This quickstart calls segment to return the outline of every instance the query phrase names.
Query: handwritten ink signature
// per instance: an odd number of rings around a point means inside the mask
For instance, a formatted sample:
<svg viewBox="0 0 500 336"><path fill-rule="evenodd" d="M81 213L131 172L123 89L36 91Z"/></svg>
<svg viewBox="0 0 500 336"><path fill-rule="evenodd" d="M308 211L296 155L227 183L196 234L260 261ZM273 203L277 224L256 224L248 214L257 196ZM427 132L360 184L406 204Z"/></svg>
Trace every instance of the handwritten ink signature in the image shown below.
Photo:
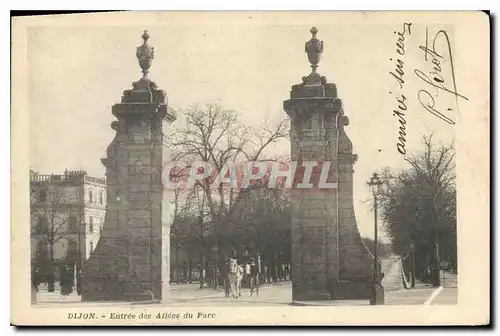
<svg viewBox="0 0 500 336"><path fill-rule="evenodd" d="M403 32L393 32L398 35L398 39L396 43L396 52L402 56L406 55L404 41L405 43L405 36L407 32L411 36L411 23L403 23ZM405 82L403 78L404 74L404 61L398 58L396 61L395 73L391 71L388 73L395 78L399 85L400 89L402 89ZM392 57L390 60L392 61Z"/></svg>
<svg viewBox="0 0 500 336"><path fill-rule="evenodd" d="M406 36L411 34L411 27L412 23L404 23L402 31L394 32L398 37L396 43L396 52L401 56L395 60L395 70L388 73L394 78L395 78L401 92L400 96L396 96L396 100L398 105L397 109L393 109L393 116L397 116L400 125L399 128L399 135L397 145L398 152L403 155L406 154L405 144L406 142L406 124L405 115L407 108L407 106L405 102L406 98L403 92L403 84L405 83L404 76L404 57L406 53L405 46ZM392 90L388 92L392 95ZM390 58L390 62L394 59Z"/></svg>
<svg viewBox="0 0 500 336"><path fill-rule="evenodd" d="M429 43L429 39L428 28L426 28L426 39L425 46L418 46L424 53L424 58L427 63L430 55L432 67L427 76L422 70L414 69L415 75L423 81L431 86L433 90L432 95L428 90L424 89L419 90L418 95L418 99L420 103L426 110L447 123L454 125L455 121L448 116L439 111L436 105L436 100L440 93L449 94L455 96L456 106L458 110L459 99L468 100L464 95L458 93L450 39L448 33L444 30L439 30L434 37L431 49ZM443 64L447 59L449 62L449 68L451 75L451 79L445 79L443 76ZM441 40L442 38L446 44L446 48L438 52L436 42ZM447 107L446 112L453 112L453 108ZM445 58L446 55L449 59Z"/></svg>

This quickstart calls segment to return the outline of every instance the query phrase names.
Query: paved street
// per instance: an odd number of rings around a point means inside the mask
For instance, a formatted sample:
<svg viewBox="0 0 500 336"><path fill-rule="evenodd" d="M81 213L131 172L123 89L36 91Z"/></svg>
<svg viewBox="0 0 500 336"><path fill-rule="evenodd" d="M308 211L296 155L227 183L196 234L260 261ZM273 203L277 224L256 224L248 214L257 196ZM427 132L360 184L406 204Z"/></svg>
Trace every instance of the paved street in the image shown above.
<svg viewBox="0 0 500 336"><path fill-rule="evenodd" d="M217 291L211 288L199 289L199 284L173 285L171 286L169 298L166 303L160 305L175 306L277 306L290 305L292 300L291 295L291 282L285 282L277 284L261 286L260 292L259 296L251 296L248 289L242 289L242 297L237 299L225 296L222 290ZM421 285L414 289L405 289L389 288L385 294L385 305L412 305L435 304L445 305L448 304L456 304L457 296L457 288L453 287L437 288ZM58 292L50 293L43 291L37 294L37 301L40 307L47 306L61 305L69 306L90 305L96 305L95 303L82 303L79 296L73 294L62 298ZM344 300L340 301L314 302L307 304L316 305L369 305L368 300ZM108 302L110 303L98 303L97 305L127 305L125 304Z"/></svg>
<svg viewBox="0 0 500 336"><path fill-rule="evenodd" d="M222 292L218 293L212 292L202 296L200 295L196 297L187 293L177 293L172 295L169 300L169 305L180 306L206 306L210 305L225 306L254 306L287 305L291 304L291 284L286 284L261 288L260 295L251 297L248 290L244 289L241 297L237 299L232 298L226 298ZM385 294L385 305L412 305L435 304L456 304L457 288L445 288L438 290L438 288L424 286L413 289L387 290ZM339 300L341 301L321 302L312 302L311 305L369 305L368 300ZM432 294L438 291L438 294L434 298Z"/></svg>
<svg viewBox="0 0 500 336"><path fill-rule="evenodd" d="M457 304L457 288L448 288L444 287L432 302L431 304L434 305L453 305Z"/></svg>

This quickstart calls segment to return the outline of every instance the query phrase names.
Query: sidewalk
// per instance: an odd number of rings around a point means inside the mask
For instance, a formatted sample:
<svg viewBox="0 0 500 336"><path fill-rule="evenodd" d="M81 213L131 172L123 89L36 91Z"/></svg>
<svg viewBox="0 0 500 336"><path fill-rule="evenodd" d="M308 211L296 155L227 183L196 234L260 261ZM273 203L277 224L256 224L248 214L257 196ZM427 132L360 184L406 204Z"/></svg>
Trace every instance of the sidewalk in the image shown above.
<svg viewBox="0 0 500 336"><path fill-rule="evenodd" d="M55 303L59 304L76 303L81 303L81 296L77 295L76 292L74 292L67 296L62 296L59 291L52 292L44 291L39 291L36 295L36 302L37 304L42 303Z"/></svg>
<svg viewBox="0 0 500 336"><path fill-rule="evenodd" d="M458 287L458 275L454 273L447 271L441 271L440 280L441 278L441 285L444 287L449 287L454 288Z"/></svg>
<svg viewBox="0 0 500 336"><path fill-rule="evenodd" d="M183 298L187 297L191 298L212 297L210 296L217 297L224 293L223 287L216 290L212 287L206 287L202 289L199 288L199 283L195 284L178 284L170 285L169 297L174 298ZM284 281L280 282L261 284L259 289L271 288L278 287L291 286L291 281ZM242 288L242 290L246 291L250 290L247 288Z"/></svg>
<svg viewBox="0 0 500 336"><path fill-rule="evenodd" d="M200 299L219 298L225 297L223 287L216 290L212 287L206 287L200 290L199 283L194 283L192 284L171 284L169 288L168 299L169 301L188 300L188 301ZM39 304L106 304L105 302L99 303L81 302L81 296L77 295L75 290L72 294L66 296L62 296L59 290L51 293L45 290L40 290L36 296L36 303ZM271 284L264 284L260 286L261 290L268 288L291 286L290 280L277 283ZM244 288L243 291L248 291L248 288Z"/></svg>
<svg viewBox="0 0 500 336"><path fill-rule="evenodd" d="M171 285L165 301L161 303L155 303L155 305L166 306L199 305L197 306L228 305L234 306L241 305L290 305L292 301L292 288L290 280L272 284L264 284L260 286L260 296L251 296L248 288L242 288L242 297L235 299L226 297L223 289L206 288L200 289L199 283L189 284L175 284ZM391 289L385 291L385 305L424 305L438 288L418 283L415 289ZM153 302L130 303L126 302L82 302L80 297L75 292L68 296L61 296L59 292L50 293L42 291L37 294L37 307L48 307L58 305L64 307L84 305L99 305L128 306L135 304L146 306ZM431 304L456 304L457 288L444 287L432 300ZM336 300L328 302L304 303L304 305L334 306L345 305L369 305L369 300ZM296 305L301 305L301 302L296 302ZM454 280L450 275L449 280Z"/></svg>
<svg viewBox="0 0 500 336"><path fill-rule="evenodd" d="M458 292L457 288L451 287L443 287L442 289L436 297L429 303L432 305L455 305L457 304L458 296Z"/></svg>

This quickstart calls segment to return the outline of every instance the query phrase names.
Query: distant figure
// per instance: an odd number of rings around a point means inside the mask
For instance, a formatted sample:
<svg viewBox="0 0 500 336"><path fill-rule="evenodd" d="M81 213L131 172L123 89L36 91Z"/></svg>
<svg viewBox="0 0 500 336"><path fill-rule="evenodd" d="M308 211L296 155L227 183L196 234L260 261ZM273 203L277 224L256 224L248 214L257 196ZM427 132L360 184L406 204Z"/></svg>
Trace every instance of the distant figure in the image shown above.
<svg viewBox="0 0 500 336"><path fill-rule="evenodd" d="M236 250L234 249L230 252L229 259L233 259L237 260L238 259Z"/></svg>
<svg viewBox="0 0 500 336"><path fill-rule="evenodd" d="M230 289L228 277L229 267L229 261L225 261L220 267L220 273L222 277L221 278L223 282L224 292L225 292L225 296L228 297L230 293Z"/></svg>
<svg viewBox="0 0 500 336"><path fill-rule="evenodd" d="M55 285L54 287L55 278L54 273L55 271L53 266L48 272L46 275L46 280L48 287L48 292L55 292Z"/></svg>
<svg viewBox="0 0 500 336"><path fill-rule="evenodd" d="M70 268L67 264L67 266L63 267L61 271L60 279L61 295L66 296L72 293L73 289L73 273Z"/></svg>
<svg viewBox="0 0 500 336"><path fill-rule="evenodd" d="M33 272L32 273L32 284L36 291L37 292L39 291L38 286L39 288L40 280L40 270L38 266L36 267L35 267Z"/></svg>
<svg viewBox="0 0 500 336"><path fill-rule="evenodd" d="M257 258L250 258L249 262L247 265L246 273L249 279L250 295L252 296L255 290L257 297L259 293L259 274L260 276L259 264L258 260L255 259Z"/></svg>
<svg viewBox="0 0 500 336"><path fill-rule="evenodd" d="M286 264L284 266L284 275L285 281L289 280L290 271L289 270L289 266L290 265Z"/></svg>

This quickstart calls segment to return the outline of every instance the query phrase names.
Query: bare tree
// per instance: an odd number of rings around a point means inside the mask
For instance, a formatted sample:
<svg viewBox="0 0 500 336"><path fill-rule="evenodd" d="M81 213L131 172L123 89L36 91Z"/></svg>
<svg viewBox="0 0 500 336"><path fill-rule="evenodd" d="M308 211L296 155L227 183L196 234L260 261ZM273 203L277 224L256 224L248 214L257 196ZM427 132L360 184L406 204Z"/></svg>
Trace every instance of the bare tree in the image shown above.
<svg viewBox="0 0 500 336"><path fill-rule="evenodd" d="M79 228L78 211L73 205L67 203L65 198L64 189L59 186L41 182L38 187L31 190L31 198L30 207L32 220L32 236L36 241L38 249L48 248L48 260L46 278L50 292L54 292L54 269L55 265L54 254L54 245L62 239L76 233Z"/></svg>
<svg viewBox="0 0 500 336"><path fill-rule="evenodd" d="M437 145L432 140L432 136L423 136L423 150L405 157L411 167L395 174L386 168L381 174L385 182L380 195L382 216L386 224L393 243L394 252L401 255L405 255L411 253L418 267L420 278L439 284L439 265L440 259L445 259L456 267L456 199L455 173L455 151L453 145ZM431 269L431 274L426 273L425 269Z"/></svg>
<svg viewBox="0 0 500 336"><path fill-rule="evenodd" d="M290 212L290 199L289 190L284 187L284 182L280 181L275 188L267 188L267 180L265 176L244 193L240 193L237 206L233 207L232 215L234 224L228 232L236 246L254 255L258 253L261 257L262 265L267 267L266 279L275 279L285 277L283 266L291 263L290 247L291 241Z"/></svg>
<svg viewBox="0 0 500 336"><path fill-rule="evenodd" d="M240 121L240 116L237 112L224 109L219 105L208 105L203 108L195 106L177 114L185 118L183 126L181 121L177 124L182 125L166 140L165 145L172 149L172 160L190 163L198 161L206 162L215 169L215 174L203 180L200 185L204 193L205 205L209 211L210 221L215 225L213 234L216 238L219 251L223 256L226 251L226 242L224 238L230 216L228 216L237 199L235 194L241 192L221 183L215 186L213 184L218 173L229 163L243 161L257 161L262 160L265 150L288 135L287 119L283 119L271 127L267 125L260 127L254 127L243 125Z"/></svg>

